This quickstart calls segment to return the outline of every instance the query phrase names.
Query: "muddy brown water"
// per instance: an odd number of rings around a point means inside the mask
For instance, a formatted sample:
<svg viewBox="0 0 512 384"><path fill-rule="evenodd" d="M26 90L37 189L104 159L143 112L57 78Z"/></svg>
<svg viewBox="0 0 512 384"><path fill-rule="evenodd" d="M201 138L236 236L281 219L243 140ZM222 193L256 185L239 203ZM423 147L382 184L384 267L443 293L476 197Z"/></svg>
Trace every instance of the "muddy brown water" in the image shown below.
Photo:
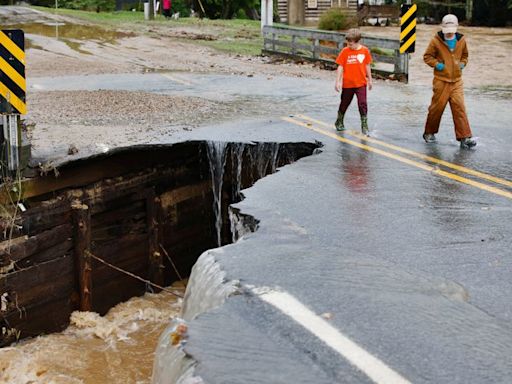
<svg viewBox="0 0 512 384"><path fill-rule="evenodd" d="M149 294L131 299L114 307L103 317L93 312L74 312L71 317L71 324L65 331L24 341L12 346L0 349L0 383L19 384L33 383L50 384L75 384L134 383L141 384L150 383L155 349L160 335L168 324L170 319L178 315L181 307L181 300L167 291L156 294ZM178 282L172 285L172 290L183 295L185 288L184 282Z"/></svg>

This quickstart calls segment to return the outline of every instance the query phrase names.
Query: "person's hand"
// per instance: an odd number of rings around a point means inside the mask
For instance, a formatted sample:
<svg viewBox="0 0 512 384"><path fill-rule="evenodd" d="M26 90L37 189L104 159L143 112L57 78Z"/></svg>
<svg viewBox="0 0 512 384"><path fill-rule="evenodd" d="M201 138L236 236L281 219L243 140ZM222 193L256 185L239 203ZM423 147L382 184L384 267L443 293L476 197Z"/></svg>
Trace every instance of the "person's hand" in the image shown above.
<svg viewBox="0 0 512 384"><path fill-rule="evenodd" d="M459 65L461 70L463 70L465 68L465 64L464 63L460 63Z"/></svg>
<svg viewBox="0 0 512 384"><path fill-rule="evenodd" d="M368 90L372 90L373 84L371 78L368 82Z"/></svg>
<svg viewBox="0 0 512 384"><path fill-rule="evenodd" d="M439 71L441 71L445 68L445 64L440 62L439 62L435 65L435 69Z"/></svg>
<svg viewBox="0 0 512 384"><path fill-rule="evenodd" d="M336 81L335 84L335 88L336 92L340 92L342 88L342 86L340 82Z"/></svg>

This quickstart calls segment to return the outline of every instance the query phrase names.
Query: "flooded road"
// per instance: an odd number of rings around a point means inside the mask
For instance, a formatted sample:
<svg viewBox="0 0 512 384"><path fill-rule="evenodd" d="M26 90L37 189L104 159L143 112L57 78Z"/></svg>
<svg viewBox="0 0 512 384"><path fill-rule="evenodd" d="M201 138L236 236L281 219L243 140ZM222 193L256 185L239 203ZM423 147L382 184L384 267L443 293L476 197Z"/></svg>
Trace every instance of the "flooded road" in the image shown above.
<svg viewBox="0 0 512 384"><path fill-rule="evenodd" d="M131 299L114 307L104 317L92 312L73 312L71 319L71 325L63 332L23 341L16 345L0 349L0 382L12 384L39 383L70 384L136 383L141 384L150 383L155 349L159 337L171 318L177 316L181 307L181 301L169 292L161 292ZM184 283L177 283L172 286L174 292L182 294L184 290Z"/></svg>

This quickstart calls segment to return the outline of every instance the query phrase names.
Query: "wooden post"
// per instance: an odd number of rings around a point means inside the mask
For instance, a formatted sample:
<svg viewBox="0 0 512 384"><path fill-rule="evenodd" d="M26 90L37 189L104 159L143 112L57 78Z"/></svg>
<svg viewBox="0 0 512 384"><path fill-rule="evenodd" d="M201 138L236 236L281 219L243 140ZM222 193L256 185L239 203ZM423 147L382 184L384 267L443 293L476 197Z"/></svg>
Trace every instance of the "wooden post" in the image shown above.
<svg viewBox="0 0 512 384"><path fill-rule="evenodd" d="M158 225L159 225L157 212L158 212L159 199L155 195L154 189L150 189L147 193L146 206L148 237L148 246L149 264L148 279L155 284L162 286L164 285L164 273L163 256L159 249L159 236ZM159 292L160 290L153 288L155 292Z"/></svg>
<svg viewBox="0 0 512 384"><path fill-rule="evenodd" d="M91 220L89 207L81 202L74 202L71 207L73 211L73 224L75 264L78 271L78 276L80 300L80 311L92 311L92 261L90 256L87 251L90 251L91 239Z"/></svg>

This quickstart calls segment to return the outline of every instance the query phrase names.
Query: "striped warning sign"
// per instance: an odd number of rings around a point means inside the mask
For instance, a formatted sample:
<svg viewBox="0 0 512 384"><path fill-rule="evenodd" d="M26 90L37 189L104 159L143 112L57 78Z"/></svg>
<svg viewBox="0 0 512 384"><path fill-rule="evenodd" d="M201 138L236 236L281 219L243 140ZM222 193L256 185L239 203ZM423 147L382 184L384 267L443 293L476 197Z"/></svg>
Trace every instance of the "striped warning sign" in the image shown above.
<svg viewBox="0 0 512 384"><path fill-rule="evenodd" d="M417 4L401 4L401 22L400 45L400 53L413 53L415 49L416 33L416 22Z"/></svg>
<svg viewBox="0 0 512 384"><path fill-rule="evenodd" d="M26 93L25 67L24 34L23 30L0 30L0 113L5 114L26 114L26 109L25 97Z"/></svg>

